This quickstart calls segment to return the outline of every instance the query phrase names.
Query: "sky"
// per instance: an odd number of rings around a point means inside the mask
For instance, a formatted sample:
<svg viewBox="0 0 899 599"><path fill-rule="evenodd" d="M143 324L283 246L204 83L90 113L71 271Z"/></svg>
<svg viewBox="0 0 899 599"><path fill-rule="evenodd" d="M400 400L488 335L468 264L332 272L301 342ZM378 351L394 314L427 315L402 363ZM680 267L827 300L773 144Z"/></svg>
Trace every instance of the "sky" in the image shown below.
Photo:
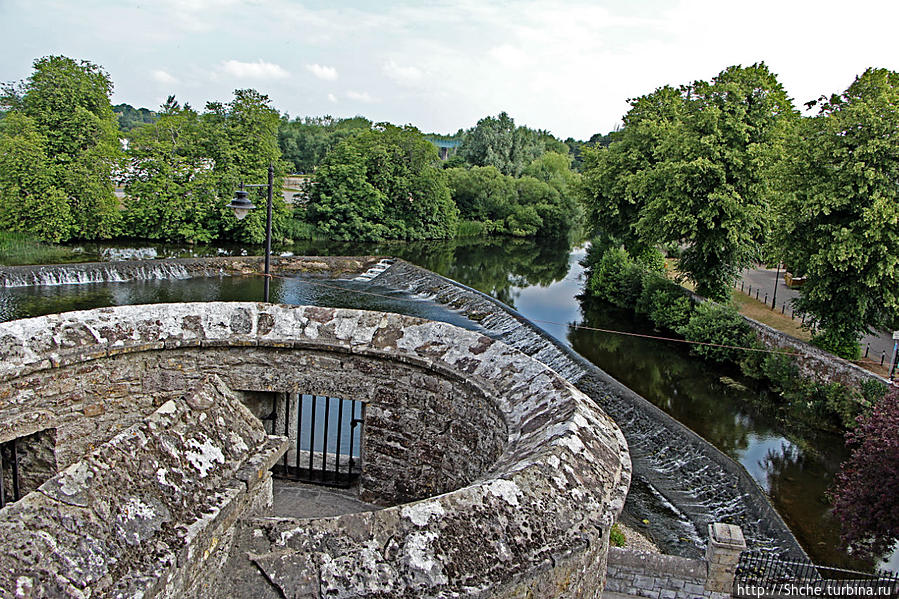
<svg viewBox="0 0 899 599"><path fill-rule="evenodd" d="M479 119L506 110L519 125L548 130L559 137L582 139L614 129L628 109L628 99L648 93L665 84L678 85L711 78L729 65L766 62L798 106L819 96L843 91L864 69L873 66L899 70L899 45L895 32L899 17L897 1L695 0L470 0L414 2L410 0L349 1L285 0L0 0L0 33L5 45L0 57L0 82L27 79L34 59L56 53L97 63L109 74L115 86L111 102L155 109L171 94L200 110L209 101L228 101L234 89L253 88L271 97L273 107L293 117L310 115L365 116L377 122L410 123L427 132L449 133L474 126Z"/></svg>

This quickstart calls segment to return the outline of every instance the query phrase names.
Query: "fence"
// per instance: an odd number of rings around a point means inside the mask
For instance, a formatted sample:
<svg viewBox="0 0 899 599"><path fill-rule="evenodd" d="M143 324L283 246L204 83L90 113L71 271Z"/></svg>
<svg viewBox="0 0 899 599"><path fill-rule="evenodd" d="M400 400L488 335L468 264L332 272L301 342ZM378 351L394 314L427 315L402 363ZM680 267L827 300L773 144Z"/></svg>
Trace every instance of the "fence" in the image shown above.
<svg viewBox="0 0 899 599"><path fill-rule="evenodd" d="M869 573L817 565L807 562L783 560L774 554L744 552L740 558L734 580L734 597L832 596L899 597L899 574L879 571Z"/></svg>

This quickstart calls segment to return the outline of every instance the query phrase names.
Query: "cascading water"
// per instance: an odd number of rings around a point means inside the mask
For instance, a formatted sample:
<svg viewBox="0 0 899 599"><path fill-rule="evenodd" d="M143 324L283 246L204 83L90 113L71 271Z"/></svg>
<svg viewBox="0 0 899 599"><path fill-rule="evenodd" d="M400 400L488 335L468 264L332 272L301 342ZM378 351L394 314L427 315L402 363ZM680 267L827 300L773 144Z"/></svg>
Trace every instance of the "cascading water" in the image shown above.
<svg viewBox="0 0 899 599"><path fill-rule="evenodd" d="M144 261L136 260L105 263L88 263L73 265L58 265L19 267L0 267L0 287L56 286L146 280L185 279L195 276L211 274L204 270L201 274L191 264L198 261Z"/></svg>
<svg viewBox="0 0 899 599"><path fill-rule="evenodd" d="M654 515L648 529L666 551L695 557L704 549L708 523L727 522L740 525L752 548L772 551L803 559L805 553L757 484L743 468L693 432L534 325L515 311L487 295L403 261L398 261L373 280L379 285L406 290L460 312L483 327L491 335L548 365L596 401L618 424L628 439L634 470L630 501L630 510Z"/></svg>

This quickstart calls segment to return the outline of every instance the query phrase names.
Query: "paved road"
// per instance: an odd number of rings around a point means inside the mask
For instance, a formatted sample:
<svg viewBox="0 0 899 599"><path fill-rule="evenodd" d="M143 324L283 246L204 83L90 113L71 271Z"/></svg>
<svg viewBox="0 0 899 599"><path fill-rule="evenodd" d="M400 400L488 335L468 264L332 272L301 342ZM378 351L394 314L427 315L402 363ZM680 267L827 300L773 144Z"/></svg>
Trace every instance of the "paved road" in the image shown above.
<svg viewBox="0 0 899 599"><path fill-rule="evenodd" d="M783 280L784 271L780 270L780 278L778 278L776 269L747 269L741 272L741 282L745 293L749 294L751 288L751 296L755 299L757 292L759 301L764 301L766 295L770 306L775 297L774 292L776 283L776 310L781 310L784 303L788 304L784 312L789 315L791 311L790 300L799 296L798 290L788 288ZM894 344L891 333L883 332L877 334L864 336L861 341L861 350L863 356L867 346L869 359L879 362L882 355L885 355L884 366L888 367Z"/></svg>

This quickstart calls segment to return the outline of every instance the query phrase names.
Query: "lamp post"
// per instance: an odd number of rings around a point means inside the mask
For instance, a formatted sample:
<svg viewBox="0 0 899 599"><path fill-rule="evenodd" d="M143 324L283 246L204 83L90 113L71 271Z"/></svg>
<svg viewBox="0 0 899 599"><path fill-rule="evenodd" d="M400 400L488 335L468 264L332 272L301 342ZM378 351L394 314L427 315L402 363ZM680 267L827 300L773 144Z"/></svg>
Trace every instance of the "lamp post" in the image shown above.
<svg viewBox="0 0 899 599"><path fill-rule="evenodd" d="M236 218L241 221L255 207L247 197L247 193L243 188L248 187L267 187L267 202L264 271L264 302L269 303L271 238L272 228L272 209L274 174L274 168L271 164L268 168L268 184L245 185L241 182L240 187L228 207L232 209Z"/></svg>

